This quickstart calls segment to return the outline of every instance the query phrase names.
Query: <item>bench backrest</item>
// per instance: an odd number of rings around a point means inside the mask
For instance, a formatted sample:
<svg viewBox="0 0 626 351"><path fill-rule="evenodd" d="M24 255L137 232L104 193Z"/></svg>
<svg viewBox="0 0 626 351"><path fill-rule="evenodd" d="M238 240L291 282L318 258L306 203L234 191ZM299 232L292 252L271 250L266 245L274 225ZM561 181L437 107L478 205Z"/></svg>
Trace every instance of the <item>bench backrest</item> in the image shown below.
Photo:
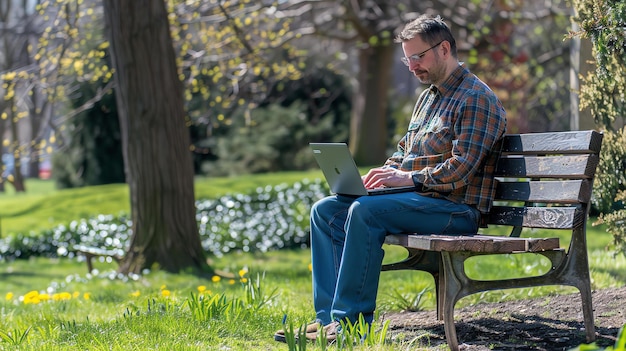
<svg viewBox="0 0 626 351"><path fill-rule="evenodd" d="M485 224L514 226L511 236L519 236L523 228L576 229L584 229L592 193L593 181L598 163L603 134L593 131L574 131L572 132L559 132L506 135L502 144L502 151L496 167L496 177L498 181L493 207Z"/></svg>

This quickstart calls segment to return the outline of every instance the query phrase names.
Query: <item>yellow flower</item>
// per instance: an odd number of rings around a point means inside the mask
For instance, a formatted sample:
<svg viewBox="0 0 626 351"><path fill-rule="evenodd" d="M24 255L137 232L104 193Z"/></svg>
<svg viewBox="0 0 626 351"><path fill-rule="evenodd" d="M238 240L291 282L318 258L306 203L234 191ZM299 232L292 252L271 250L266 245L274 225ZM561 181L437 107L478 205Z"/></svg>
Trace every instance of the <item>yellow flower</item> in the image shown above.
<svg viewBox="0 0 626 351"><path fill-rule="evenodd" d="M83 298L86 300L90 300L90 298L91 294L88 292L87 292L83 294Z"/></svg>
<svg viewBox="0 0 626 351"><path fill-rule="evenodd" d="M24 295L23 299L23 303L26 304L38 304L40 301L39 296L39 292L35 291L31 291Z"/></svg>
<svg viewBox="0 0 626 351"><path fill-rule="evenodd" d="M229 282L230 285L234 285L235 284L235 280L234 279L230 279Z"/></svg>
<svg viewBox="0 0 626 351"><path fill-rule="evenodd" d="M164 289L162 289L161 292L162 296L165 297L169 297L171 294L170 290Z"/></svg>
<svg viewBox="0 0 626 351"><path fill-rule="evenodd" d="M240 281L242 281L240 282L246 284L248 281L248 279L244 277L243 279L242 277Z"/></svg>
<svg viewBox="0 0 626 351"><path fill-rule="evenodd" d="M38 296L28 299L26 299L24 300L24 304L39 304L40 302L40 300Z"/></svg>
<svg viewBox="0 0 626 351"><path fill-rule="evenodd" d="M243 278L248 272L247 268L246 268L239 270L239 276Z"/></svg>
<svg viewBox="0 0 626 351"><path fill-rule="evenodd" d="M212 282L216 283L221 281L221 277L216 275L215 274L212 278Z"/></svg>
<svg viewBox="0 0 626 351"><path fill-rule="evenodd" d="M39 292L37 291L32 291L28 292L28 293L24 295L24 299L30 299L38 296L39 294Z"/></svg>
<svg viewBox="0 0 626 351"><path fill-rule="evenodd" d="M166 289L166 285L162 285L160 288L160 290L165 290Z"/></svg>
<svg viewBox="0 0 626 351"><path fill-rule="evenodd" d="M197 287L198 292L201 293L205 292L206 290L206 286L202 285L201 285Z"/></svg>
<svg viewBox="0 0 626 351"><path fill-rule="evenodd" d="M5 298L5 300L12 300L14 296L15 295L11 292L7 292L9 293L6 293Z"/></svg>
<svg viewBox="0 0 626 351"><path fill-rule="evenodd" d="M57 293L53 294L52 299L55 301L71 300L72 296L70 293L66 292L60 292L62 293Z"/></svg>
<svg viewBox="0 0 626 351"><path fill-rule="evenodd" d="M72 297L74 298L78 298L80 296L80 292L76 291L72 293Z"/></svg>
<svg viewBox="0 0 626 351"><path fill-rule="evenodd" d="M42 294L39 294L38 297L40 301L46 301L50 300L50 295L46 293Z"/></svg>
<svg viewBox="0 0 626 351"><path fill-rule="evenodd" d="M139 297L141 294L139 290L137 290L133 292L132 291L131 296L135 297Z"/></svg>
<svg viewBox="0 0 626 351"><path fill-rule="evenodd" d="M308 267L309 271L312 271L312 263L309 263Z"/></svg>

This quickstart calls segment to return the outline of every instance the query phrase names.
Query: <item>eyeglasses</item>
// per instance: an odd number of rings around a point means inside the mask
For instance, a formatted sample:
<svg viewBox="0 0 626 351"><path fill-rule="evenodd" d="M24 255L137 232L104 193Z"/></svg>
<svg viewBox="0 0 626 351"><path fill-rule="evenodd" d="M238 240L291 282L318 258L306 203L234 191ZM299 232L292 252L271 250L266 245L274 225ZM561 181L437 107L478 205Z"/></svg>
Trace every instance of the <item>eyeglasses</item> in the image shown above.
<svg viewBox="0 0 626 351"><path fill-rule="evenodd" d="M440 42L421 52L417 54L414 54L408 57L402 57L401 60L406 66L410 66L411 62L415 63L421 61L427 52L431 50L440 45L443 41L440 41Z"/></svg>

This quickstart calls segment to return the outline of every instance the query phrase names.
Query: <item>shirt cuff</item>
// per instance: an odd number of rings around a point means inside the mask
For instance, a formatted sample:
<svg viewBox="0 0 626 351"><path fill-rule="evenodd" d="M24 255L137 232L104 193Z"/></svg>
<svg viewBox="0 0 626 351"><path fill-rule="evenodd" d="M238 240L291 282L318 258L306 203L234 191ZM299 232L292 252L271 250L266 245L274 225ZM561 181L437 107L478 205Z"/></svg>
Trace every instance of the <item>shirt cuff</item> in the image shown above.
<svg viewBox="0 0 626 351"><path fill-rule="evenodd" d="M412 175L412 180L415 186L417 192L423 192L424 188L423 180L425 179L424 175L418 172L414 172Z"/></svg>

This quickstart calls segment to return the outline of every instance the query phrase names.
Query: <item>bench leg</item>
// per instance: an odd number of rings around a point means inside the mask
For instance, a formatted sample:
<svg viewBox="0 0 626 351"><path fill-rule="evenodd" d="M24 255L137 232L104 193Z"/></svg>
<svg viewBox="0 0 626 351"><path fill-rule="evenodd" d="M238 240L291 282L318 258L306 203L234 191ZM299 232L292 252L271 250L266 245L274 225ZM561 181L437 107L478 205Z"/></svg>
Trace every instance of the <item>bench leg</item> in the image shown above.
<svg viewBox="0 0 626 351"><path fill-rule="evenodd" d="M93 270L93 261L94 255L88 253L84 253L85 258L88 270L88 273L91 273Z"/></svg>
<svg viewBox="0 0 626 351"><path fill-rule="evenodd" d="M595 327L593 317L592 296L590 287L587 285L586 287L579 289L580 291L582 303L582 308L584 319L585 328L586 334L586 342L590 343L596 340Z"/></svg>
<svg viewBox="0 0 626 351"><path fill-rule="evenodd" d="M441 252L442 263L441 278L441 302L442 316L446 338L450 350L455 351L459 350L456 328L454 322L454 307L459 298L462 291L463 283L466 279L463 266L464 258L455 256L449 252Z"/></svg>

